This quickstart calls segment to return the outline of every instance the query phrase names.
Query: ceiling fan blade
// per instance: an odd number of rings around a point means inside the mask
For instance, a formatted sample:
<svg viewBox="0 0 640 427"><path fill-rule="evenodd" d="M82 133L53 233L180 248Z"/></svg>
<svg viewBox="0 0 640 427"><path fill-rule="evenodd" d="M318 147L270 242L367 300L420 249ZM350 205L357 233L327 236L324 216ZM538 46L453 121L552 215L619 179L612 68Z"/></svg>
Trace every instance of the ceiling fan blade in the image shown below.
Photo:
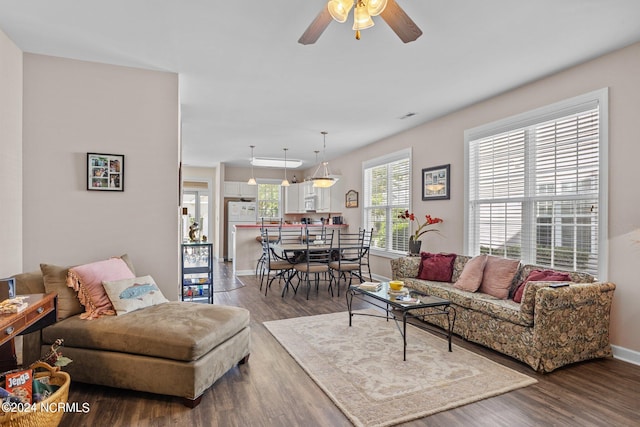
<svg viewBox="0 0 640 427"><path fill-rule="evenodd" d="M414 41L422 35L422 32L414 22L397 3L395 0L389 0L384 10L380 15L385 21L404 43L408 43Z"/></svg>
<svg viewBox="0 0 640 427"><path fill-rule="evenodd" d="M315 43L330 23L332 19L327 7L325 6L320 12L314 20L302 35L298 41L298 43L305 45Z"/></svg>

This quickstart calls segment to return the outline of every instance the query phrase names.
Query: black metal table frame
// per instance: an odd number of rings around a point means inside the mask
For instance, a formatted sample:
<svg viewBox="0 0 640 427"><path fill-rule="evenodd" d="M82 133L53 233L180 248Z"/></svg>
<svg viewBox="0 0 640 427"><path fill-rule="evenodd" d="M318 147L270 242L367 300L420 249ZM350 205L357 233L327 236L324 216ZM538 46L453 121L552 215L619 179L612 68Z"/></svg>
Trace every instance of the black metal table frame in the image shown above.
<svg viewBox="0 0 640 427"><path fill-rule="evenodd" d="M434 297L442 300L430 303L404 304L390 300L373 292L365 291L356 285L349 288L346 294L349 317L349 326L352 327L352 319L354 315L358 315L385 318L388 320L393 319L403 339L403 361L406 361L407 335L407 318L414 318L426 323L423 325L412 323L410 324L424 330L439 333L445 335L448 341L448 351L452 353L452 332L454 327L456 316L455 308L450 306L451 302L442 298ZM386 312L386 316L366 313L359 313L353 312L352 307L353 297L357 298L381 309ZM433 327L429 327L424 320L428 316L434 315L447 315L447 320L448 330L444 332L441 328ZM424 314L416 315L410 312L412 311L427 308L434 310ZM410 295L419 297L431 297L430 295L417 291L411 290ZM402 329L399 324L399 319L393 311L394 309L402 312ZM385 306L377 303L371 300L383 302Z"/></svg>

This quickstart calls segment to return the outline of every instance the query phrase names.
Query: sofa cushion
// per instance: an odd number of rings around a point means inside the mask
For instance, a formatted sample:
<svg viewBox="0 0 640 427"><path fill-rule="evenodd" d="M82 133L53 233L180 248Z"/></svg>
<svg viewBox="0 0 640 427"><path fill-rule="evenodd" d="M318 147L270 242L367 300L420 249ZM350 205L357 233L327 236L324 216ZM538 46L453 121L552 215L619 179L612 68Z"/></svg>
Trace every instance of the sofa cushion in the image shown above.
<svg viewBox="0 0 640 427"><path fill-rule="evenodd" d="M571 281L577 283L592 283L596 280L594 276L588 273L584 272L563 270L554 267L553 270L554 271L565 273L571 277ZM547 266L538 266L540 265L526 264L528 265L523 265L518 275L517 282L515 283L519 284L523 282L529 275L532 271L537 270L542 270L551 269Z"/></svg>
<svg viewBox="0 0 640 427"><path fill-rule="evenodd" d="M569 274L552 270L532 270L528 276L517 288L513 297L514 302L520 303L523 295L526 284L531 281L547 281L545 282L554 281L571 281L571 278Z"/></svg>
<svg viewBox="0 0 640 427"><path fill-rule="evenodd" d="M67 286L68 267L49 264L40 264L40 267L44 282L44 286L47 293L52 292L56 292L58 296L57 306L58 318L60 320L82 313L84 310L75 291Z"/></svg>
<svg viewBox="0 0 640 427"><path fill-rule="evenodd" d="M453 274L451 280L451 282L456 282L459 278L462 273L467 262L471 260L472 258L471 256L461 255L457 255L455 260L454 263L454 267Z"/></svg>
<svg viewBox="0 0 640 427"><path fill-rule="evenodd" d="M123 315L143 308L162 303L169 302L162 293L151 276L144 276L131 279L126 279L115 281L103 281L104 289L112 303L117 315Z"/></svg>
<svg viewBox="0 0 640 427"><path fill-rule="evenodd" d="M500 299L507 299L509 295L511 287L520 266L520 261L488 255L484 270L482 282L480 286L479 291Z"/></svg>
<svg viewBox="0 0 640 427"><path fill-rule="evenodd" d="M459 278L454 285L455 288L470 292L476 292L482 283L483 274L487 259L487 255L479 255L473 258L465 264L463 271Z"/></svg>
<svg viewBox="0 0 640 427"><path fill-rule="evenodd" d="M446 282L450 282L453 272L453 266L456 256L455 254L437 254L422 252L421 255L421 262L418 275L418 279Z"/></svg>
<svg viewBox="0 0 640 427"><path fill-rule="evenodd" d="M66 347L94 349L186 361L197 360L214 348L224 342L249 325L250 318L249 311L244 308L187 302L173 301L131 312L124 316L104 316L88 322L80 319L80 315L69 318L43 329L43 341L47 344L52 343L57 338L64 338Z"/></svg>
<svg viewBox="0 0 640 427"><path fill-rule="evenodd" d="M109 259L70 268L68 274L67 285L77 291L80 302L85 308L85 312L81 314L81 318L86 319L93 319L105 315L115 315L115 311L111 302L104 289L102 282L130 278L134 278L135 276L124 261L120 258L113 258Z"/></svg>

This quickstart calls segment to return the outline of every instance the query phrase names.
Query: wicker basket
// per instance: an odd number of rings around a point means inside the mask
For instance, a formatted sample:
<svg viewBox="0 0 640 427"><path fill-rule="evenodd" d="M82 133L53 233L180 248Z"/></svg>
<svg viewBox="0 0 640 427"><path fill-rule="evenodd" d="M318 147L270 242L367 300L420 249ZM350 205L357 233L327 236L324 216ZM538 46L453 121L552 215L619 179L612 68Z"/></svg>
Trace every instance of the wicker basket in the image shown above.
<svg viewBox="0 0 640 427"><path fill-rule="evenodd" d="M45 372L36 372L34 376L37 378L48 376L50 384L55 385L60 387L55 392L46 399L36 405L35 411L21 412L4 412L0 411L0 425L4 427L54 427L58 426L64 413L62 410L41 411L41 405L54 405L67 402L70 382L70 377L68 373L60 371L58 367L53 367L43 362L36 362L30 368L34 369L41 368L45 369Z"/></svg>

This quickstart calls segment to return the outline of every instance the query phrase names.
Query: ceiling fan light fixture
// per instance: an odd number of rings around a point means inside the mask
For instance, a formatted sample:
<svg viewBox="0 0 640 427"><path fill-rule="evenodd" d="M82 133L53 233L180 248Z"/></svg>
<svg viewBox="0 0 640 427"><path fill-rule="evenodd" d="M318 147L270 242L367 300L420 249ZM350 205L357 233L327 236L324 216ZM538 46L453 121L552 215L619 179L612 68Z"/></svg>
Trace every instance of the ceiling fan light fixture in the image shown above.
<svg viewBox="0 0 640 427"><path fill-rule="evenodd" d="M334 20L340 23L344 23L347 19L350 11L353 6L353 0L330 0L327 4L328 11Z"/></svg>
<svg viewBox="0 0 640 427"><path fill-rule="evenodd" d="M358 0L354 14L354 23L352 29L357 31L369 28L375 25L368 12L366 4L362 0Z"/></svg>
<svg viewBox="0 0 640 427"><path fill-rule="evenodd" d="M385 9L387 5L387 0L369 0L367 4L367 9L370 16L377 16L381 14Z"/></svg>

